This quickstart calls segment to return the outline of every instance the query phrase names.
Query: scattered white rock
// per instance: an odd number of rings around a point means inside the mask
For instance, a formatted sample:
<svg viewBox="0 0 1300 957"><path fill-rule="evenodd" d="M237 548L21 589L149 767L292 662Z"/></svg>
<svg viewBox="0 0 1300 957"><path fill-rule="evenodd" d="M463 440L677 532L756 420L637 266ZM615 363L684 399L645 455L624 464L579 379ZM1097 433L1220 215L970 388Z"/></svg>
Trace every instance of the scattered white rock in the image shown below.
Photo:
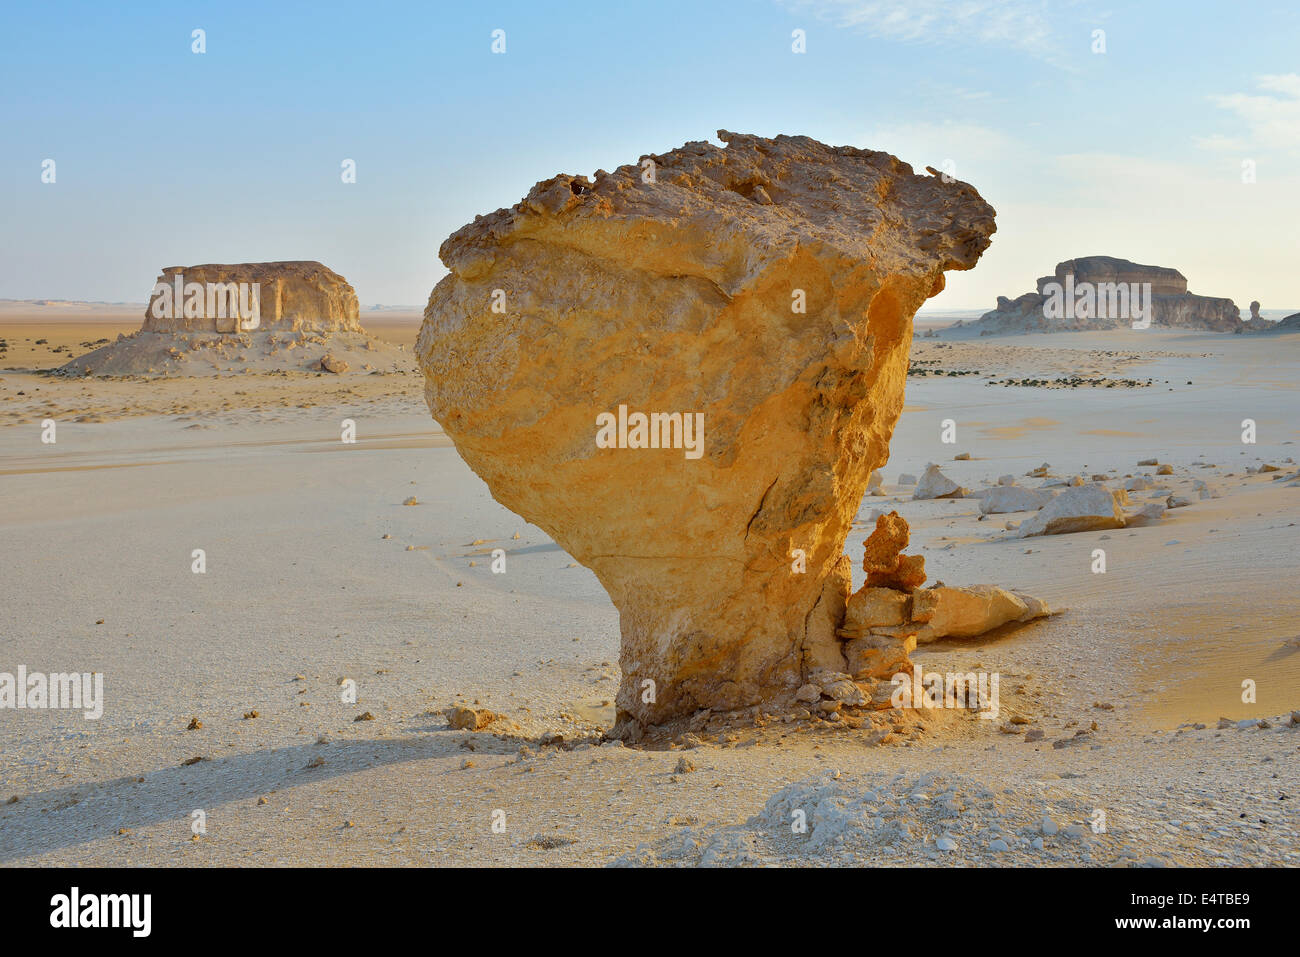
<svg viewBox="0 0 1300 957"><path fill-rule="evenodd" d="M917 485L913 495L914 500L946 498L960 498L965 496L966 490L946 476L941 472L938 465L931 464L926 469Z"/></svg>
<svg viewBox="0 0 1300 957"><path fill-rule="evenodd" d="M1201 500L1216 498L1221 498L1221 491L1216 487L1210 485L1203 480L1195 480L1193 487L1193 491L1197 492Z"/></svg>
<svg viewBox="0 0 1300 957"><path fill-rule="evenodd" d="M999 485L982 491L980 495L980 513L985 514L996 514L1036 510L1041 508L1054 499L1055 493L1048 491L1031 489L1013 485Z"/></svg>
<svg viewBox="0 0 1300 957"><path fill-rule="evenodd" d="M1114 493L1100 484L1089 484L1067 490L1055 498L1034 515L1024 521L1018 531L1018 537L1120 528L1126 523Z"/></svg>
<svg viewBox="0 0 1300 957"><path fill-rule="evenodd" d="M1167 507L1164 502L1150 502L1134 513L1127 516L1125 520L1126 527L1141 527L1156 524L1164 517Z"/></svg>

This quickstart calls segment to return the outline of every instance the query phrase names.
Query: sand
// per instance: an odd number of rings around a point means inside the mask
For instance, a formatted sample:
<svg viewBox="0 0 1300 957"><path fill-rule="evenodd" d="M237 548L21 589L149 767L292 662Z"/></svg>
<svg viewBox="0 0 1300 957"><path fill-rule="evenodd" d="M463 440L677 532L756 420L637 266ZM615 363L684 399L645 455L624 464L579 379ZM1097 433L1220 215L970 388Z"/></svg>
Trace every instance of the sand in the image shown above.
<svg viewBox="0 0 1300 957"><path fill-rule="evenodd" d="M641 751L601 740L617 685L618 617L597 581L540 531L498 506L424 410L416 373L339 379L319 375L63 380L39 374L64 360L51 347L116 336L111 324L67 318L33 327L0 322L11 353L0 359L0 649L0 670L102 671L107 702L97 722L63 711L0 711L0 863L173 865L558 864L1300 864L1300 731L1281 720L1300 705L1298 630L1300 488L1274 477L1295 473L1298 335L1262 338L1155 331L1030 336L937 349L918 339L913 361L974 374L913 376L884 476L886 496L865 498L849 548L856 567L874 508L897 509L909 520L932 580L996 583L1042 596L1067 612L979 640L926 645L913 657L926 671L989 670L1002 674L999 721L944 710L876 745L848 728L779 723L680 751ZM1137 474L1148 456L1176 467L1162 482L1179 495L1202 477L1222 490L1143 528L1017 540L1003 526L1025 514L980 517L975 499L913 502L897 478L935 461L960 484L975 487L1051 462L1053 474ZM478 702L508 719L484 732L449 731L443 708ZM372 334L409 347L413 322L362 319ZM1132 385L1002 385L1003 380L1083 376ZM786 824L791 806L808 810L809 834L793 834ZM1220 719L1269 718L1270 727L1217 728ZM41 420L58 420L57 444L41 444ZM1242 419L1256 420L1258 443L1242 445ZM943 419L957 421L957 443L940 442ZM493 548L506 550L506 574L491 572ZM1107 573L1091 572L1095 548L1107 550ZM206 551L206 574L191 572L193 549ZM357 442L340 442L344 418L355 421ZM1256 701L1242 702L1244 679L1256 681ZM192 833L193 811L204 811L206 833ZM1246 474L1266 462L1282 472Z"/></svg>
<svg viewBox="0 0 1300 957"><path fill-rule="evenodd" d="M384 349L373 354L377 369L362 369L365 353L353 363L353 373L341 378L267 360L252 363L251 370L226 371L234 363L224 362L195 375L62 378L31 374L52 371L76 357L139 329L139 319L96 318L90 312L73 321L34 317L30 310L10 319L0 309L0 341L8 347L0 352L0 423L19 422L36 414L61 420L98 422L135 415L187 416L251 410L310 408L322 400L370 402L411 399L419 404L419 375L411 351L419 326L418 316L403 314L362 315L365 328L374 338L401 350Z"/></svg>

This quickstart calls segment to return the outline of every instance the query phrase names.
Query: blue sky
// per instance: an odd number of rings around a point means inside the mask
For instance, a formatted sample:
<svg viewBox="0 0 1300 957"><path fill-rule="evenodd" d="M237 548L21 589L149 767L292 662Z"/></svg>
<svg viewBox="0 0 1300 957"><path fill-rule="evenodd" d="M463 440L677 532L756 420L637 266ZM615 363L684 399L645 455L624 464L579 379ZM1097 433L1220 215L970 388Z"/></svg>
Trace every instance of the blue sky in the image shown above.
<svg viewBox="0 0 1300 957"><path fill-rule="evenodd" d="M1101 253L1182 269L1195 292L1300 309L1300 185L1300 6L1292 2L1024 2L1017 0L838 0L549 3L81 3L7 4L0 18L0 180L0 297L144 301L160 267L205 262L318 259L350 279L363 303L422 304L444 270L436 256L441 240L475 215L515 203L535 181L563 172L590 174L726 130L806 134L828 142L888 150L918 168L950 164L997 208L999 231L976 271L951 275L936 308L991 308L997 294L1022 294L1061 259ZM357 183L341 182L342 160L356 160ZM505 30L506 54L491 53L493 29ZM806 30L807 53L791 52L794 29ZM193 54L191 32L206 31L206 53ZM40 181L45 159L56 162L54 184ZM1242 183L1242 162L1254 162L1256 183ZM1105 30L1105 53L1093 53L1094 30Z"/></svg>

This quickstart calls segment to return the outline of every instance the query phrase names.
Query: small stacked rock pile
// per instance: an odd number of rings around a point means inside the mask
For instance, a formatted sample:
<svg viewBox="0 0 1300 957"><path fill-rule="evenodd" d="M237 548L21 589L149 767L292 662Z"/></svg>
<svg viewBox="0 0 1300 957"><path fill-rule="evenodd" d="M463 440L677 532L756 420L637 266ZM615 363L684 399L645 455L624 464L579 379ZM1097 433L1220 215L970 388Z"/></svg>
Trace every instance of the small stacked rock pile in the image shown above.
<svg viewBox="0 0 1300 957"><path fill-rule="evenodd" d="M813 669L796 694L796 701L825 713L851 714L854 709L878 710L890 707L894 689L893 676L912 669L910 654L921 644L944 638L973 638L1008 624L1025 622L1055 613L1040 599L992 585L921 587L926 579L924 556L902 554L910 539L909 525L896 511L878 516L876 528L864 542L865 584L848 599L843 626L837 632L846 666L843 672L826 667Z"/></svg>
<svg viewBox="0 0 1300 957"><path fill-rule="evenodd" d="M849 598L843 627L836 632L843 642L850 675L856 680L885 679L911 667L909 655L918 645L944 638L972 638L1010 623L1024 622L1054 614L1045 602L1032 596L991 585L921 587L926 579L924 557L901 554L911 537L908 524L896 511L878 517L876 528L864 543L865 584Z"/></svg>

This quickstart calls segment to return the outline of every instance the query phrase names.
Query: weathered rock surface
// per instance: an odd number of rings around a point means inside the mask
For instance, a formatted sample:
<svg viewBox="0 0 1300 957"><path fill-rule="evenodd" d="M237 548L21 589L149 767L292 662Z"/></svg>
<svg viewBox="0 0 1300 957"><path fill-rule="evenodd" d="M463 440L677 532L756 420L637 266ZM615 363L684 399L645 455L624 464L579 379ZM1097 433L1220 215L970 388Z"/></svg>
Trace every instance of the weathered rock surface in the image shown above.
<svg viewBox="0 0 1300 957"><path fill-rule="evenodd" d="M1025 520L1018 529L1018 537L1118 528L1125 526L1125 519L1115 493L1101 484L1093 483L1066 489L1034 515Z"/></svg>
<svg viewBox="0 0 1300 957"><path fill-rule="evenodd" d="M1051 298L1049 283L1064 286L1070 276L1070 289L1079 290L1084 283L1095 289L1113 284L1150 283L1151 325L1222 332L1237 332L1243 326L1237 306L1231 299L1201 296L1187 292L1187 279L1177 269L1143 265L1107 256L1089 256L1058 263L1053 275L1039 278L1036 291L1011 299L1000 295L995 309L968 323L959 322L940 335L955 338L1035 332L1082 331L1130 327L1137 317L1121 309L1112 309L1108 292L1104 293L1107 305L1085 316L1072 309L1067 315L1054 316L1048 302Z"/></svg>
<svg viewBox="0 0 1300 957"><path fill-rule="evenodd" d="M910 592L922 584L926 578L923 556L912 556L901 554L903 548L907 547L910 535L908 524L895 512L877 515L875 530L864 543L863 569L866 573L865 589L881 587Z"/></svg>
<svg viewBox="0 0 1300 957"><path fill-rule="evenodd" d="M185 284L245 284L257 287L260 314L258 326L241 325L241 331L330 333L337 332L361 332L357 294L344 278L316 261L289 261L283 262L173 266L164 268L156 283L173 288L179 275ZM199 315L188 315L184 295L178 302L174 293L165 304L156 285L146 309L142 332L236 332L227 308L225 318L218 317L219 307L225 303L215 294L210 304L206 288L200 302L196 301Z"/></svg>
<svg viewBox="0 0 1300 957"><path fill-rule="evenodd" d="M913 620L924 624L917 634L918 643L923 644L943 638L969 638L978 636L1009 623L1029 621L1052 613L1046 604L1038 599L988 584L961 587L944 586L918 591L924 600L913 599Z"/></svg>
<svg viewBox="0 0 1300 957"><path fill-rule="evenodd" d="M592 178L563 175L539 182L519 204L478 218L445 241L439 253L450 272L431 293L417 347L432 413L499 502L539 526L597 575L620 611L622 638L618 733L629 733L707 708L726 710L790 700L812 666L846 670L837 634L850 588L850 566L841 549L873 470L882 465L902 404L914 312L944 286L944 270L972 268L990 241L994 212L970 185L921 175L886 153L825 145L805 137L762 138L719 131L726 149L699 141ZM631 430L617 448L597 446L597 417L620 412L702 415L703 441L695 458L681 448L646 447ZM807 556L802 572L791 564L796 548Z"/></svg>

